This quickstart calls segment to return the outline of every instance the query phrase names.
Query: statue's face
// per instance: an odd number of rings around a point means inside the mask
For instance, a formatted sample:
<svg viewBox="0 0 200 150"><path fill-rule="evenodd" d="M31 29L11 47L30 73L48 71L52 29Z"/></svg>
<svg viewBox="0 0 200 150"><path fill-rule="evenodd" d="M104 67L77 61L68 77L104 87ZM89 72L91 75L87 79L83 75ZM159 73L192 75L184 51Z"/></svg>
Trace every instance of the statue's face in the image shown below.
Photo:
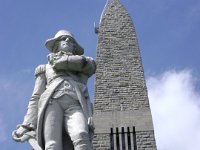
<svg viewBox="0 0 200 150"><path fill-rule="evenodd" d="M69 52L73 53L72 52L74 48L74 43L72 38L68 36L64 36L60 37L60 39L58 41L58 46L57 50L60 51Z"/></svg>

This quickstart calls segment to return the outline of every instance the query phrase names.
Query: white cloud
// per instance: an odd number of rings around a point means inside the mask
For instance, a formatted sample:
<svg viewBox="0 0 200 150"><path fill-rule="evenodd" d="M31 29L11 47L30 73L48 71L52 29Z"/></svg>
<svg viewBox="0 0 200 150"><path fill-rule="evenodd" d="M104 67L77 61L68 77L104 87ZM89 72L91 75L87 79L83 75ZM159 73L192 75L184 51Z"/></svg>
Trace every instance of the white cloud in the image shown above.
<svg viewBox="0 0 200 150"><path fill-rule="evenodd" d="M192 6L192 8L191 6L188 12L188 16L185 17L189 17L186 19L191 19L189 20L194 19L196 20L199 16L200 10L200 2L198 1L196 1Z"/></svg>
<svg viewBox="0 0 200 150"><path fill-rule="evenodd" d="M200 150L200 105L200 95L197 90L196 85L196 79L191 72L192 71L186 70L178 71L172 70L174 71L168 71L160 75L148 77L147 82L149 96L153 118L156 138L157 146L158 150Z"/></svg>
<svg viewBox="0 0 200 150"><path fill-rule="evenodd" d="M19 69L17 73L20 75L25 75L23 74L28 75L26 74L31 75L31 73L33 73L34 70L32 69L21 69L20 71ZM34 74L32 74L32 75L33 75Z"/></svg>
<svg viewBox="0 0 200 150"><path fill-rule="evenodd" d="M8 81L6 81L2 79L0 81L0 86L1 84L0 89L1 91L4 90L8 89L10 87L11 83Z"/></svg>

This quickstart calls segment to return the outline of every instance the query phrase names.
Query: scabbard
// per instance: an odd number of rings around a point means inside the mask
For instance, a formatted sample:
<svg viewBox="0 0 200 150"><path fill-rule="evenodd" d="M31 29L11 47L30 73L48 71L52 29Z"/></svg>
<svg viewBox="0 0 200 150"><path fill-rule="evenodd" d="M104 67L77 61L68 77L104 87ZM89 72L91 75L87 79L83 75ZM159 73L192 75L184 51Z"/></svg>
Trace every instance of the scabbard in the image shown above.
<svg viewBox="0 0 200 150"><path fill-rule="evenodd" d="M29 140L28 141L31 146L32 146L33 150L41 150L43 149L39 146L37 141L33 138L29 138Z"/></svg>

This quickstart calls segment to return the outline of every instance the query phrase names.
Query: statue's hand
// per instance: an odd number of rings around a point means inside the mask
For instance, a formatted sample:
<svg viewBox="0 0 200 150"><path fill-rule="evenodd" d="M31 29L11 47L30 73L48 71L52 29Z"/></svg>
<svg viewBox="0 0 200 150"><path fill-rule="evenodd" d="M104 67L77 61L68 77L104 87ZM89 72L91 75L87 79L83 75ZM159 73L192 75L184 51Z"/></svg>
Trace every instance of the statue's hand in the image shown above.
<svg viewBox="0 0 200 150"><path fill-rule="evenodd" d="M55 58L55 54L53 53L51 53L47 56L49 64L51 64L51 66L54 62Z"/></svg>
<svg viewBox="0 0 200 150"><path fill-rule="evenodd" d="M56 55L61 57L65 55L69 55L67 56L74 55L70 52L68 52L60 51L56 53Z"/></svg>
<svg viewBox="0 0 200 150"><path fill-rule="evenodd" d="M15 141L19 142L23 142L27 140L26 136L25 138L24 135L24 134L28 132L29 130L27 128L20 126L16 129L18 130L14 130L12 133L12 136Z"/></svg>
<svg viewBox="0 0 200 150"><path fill-rule="evenodd" d="M87 57L89 56L86 57L87 61L93 61L95 60L91 57Z"/></svg>
<svg viewBox="0 0 200 150"><path fill-rule="evenodd" d="M89 129L93 131L95 128L93 120L93 118L91 117L88 118L88 123Z"/></svg>
<svg viewBox="0 0 200 150"><path fill-rule="evenodd" d="M94 131L95 127L93 122L93 118L91 117L89 117L88 120L88 124L89 130L90 140L92 141L94 135Z"/></svg>
<svg viewBox="0 0 200 150"><path fill-rule="evenodd" d="M51 53L47 56L49 64L51 64L53 67L55 63L64 56L69 56L73 55L73 54L69 52L68 53L66 52L60 51L56 53Z"/></svg>

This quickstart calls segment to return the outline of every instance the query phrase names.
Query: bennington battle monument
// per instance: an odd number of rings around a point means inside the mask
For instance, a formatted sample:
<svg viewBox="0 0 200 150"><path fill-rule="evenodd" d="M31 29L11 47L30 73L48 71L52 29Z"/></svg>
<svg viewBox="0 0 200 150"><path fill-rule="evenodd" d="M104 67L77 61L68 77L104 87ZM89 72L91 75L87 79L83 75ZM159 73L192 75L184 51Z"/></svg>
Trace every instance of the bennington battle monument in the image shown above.
<svg viewBox="0 0 200 150"><path fill-rule="evenodd" d="M34 150L156 150L156 145L152 120L147 91L141 59L139 48L134 27L131 19L124 7L119 0L108 0L102 13L99 25L95 27L95 32L98 36L97 55L96 61L92 58L84 55L84 50L76 40L72 33L67 30L59 30L54 37L50 38L46 41L45 46L50 52L47 58L47 63L39 65L35 70L35 84L32 95L29 101L27 112L22 123L13 131L12 136L15 141L20 142L28 141ZM94 104L91 103L87 86L88 79L95 74L95 91Z"/></svg>
<svg viewBox="0 0 200 150"><path fill-rule="evenodd" d="M133 23L130 17L124 7L119 0L108 0L101 17L99 25L96 29L96 33L98 33L97 58L96 59L97 68L96 73L95 87L94 110L93 116L95 125L95 133L93 141L93 148L97 150L156 150L156 145L154 136L154 132L151 113L149 103L147 91L141 59L139 48Z"/></svg>

